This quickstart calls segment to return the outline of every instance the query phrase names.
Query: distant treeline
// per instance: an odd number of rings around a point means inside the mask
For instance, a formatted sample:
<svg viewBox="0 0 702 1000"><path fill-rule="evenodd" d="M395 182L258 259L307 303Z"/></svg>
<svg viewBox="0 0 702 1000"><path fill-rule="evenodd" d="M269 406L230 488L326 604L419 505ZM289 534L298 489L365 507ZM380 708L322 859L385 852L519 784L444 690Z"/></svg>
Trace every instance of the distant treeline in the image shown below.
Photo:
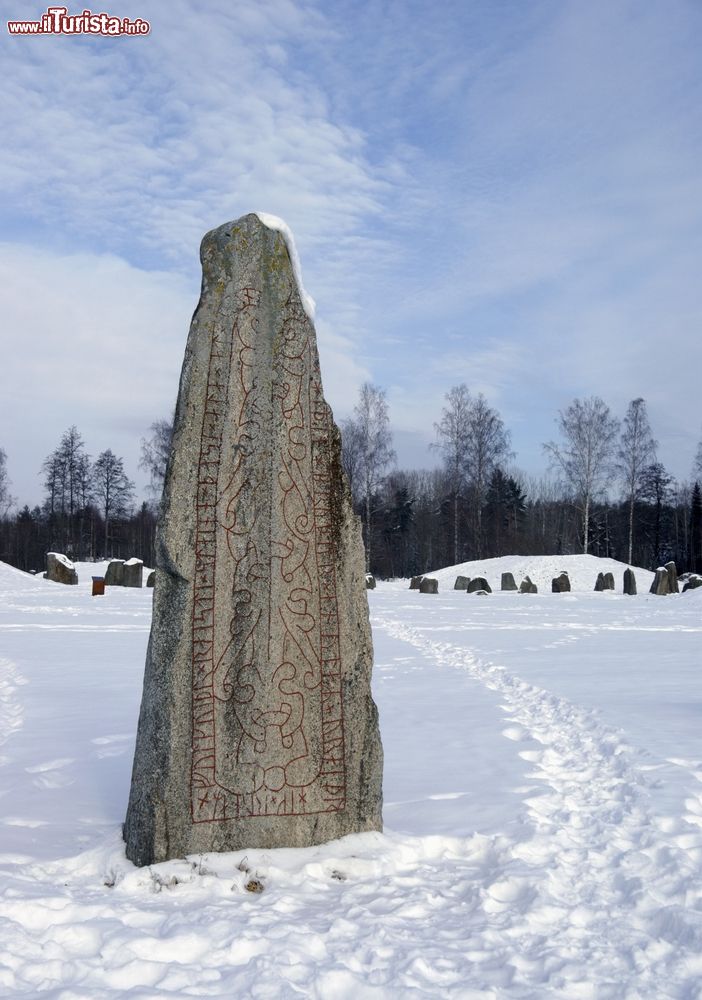
<svg viewBox="0 0 702 1000"><path fill-rule="evenodd" d="M574 401L557 419L560 440L544 443L551 474L529 479L512 464L510 436L499 414L480 394L473 396L464 384L448 391L440 421L434 426L441 467L430 471L397 470L385 392L366 382L352 417L342 423L343 459L355 509L361 518L368 571L382 578L417 575L442 566L504 555L536 555L584 552L652 569L672 559L681 571L702 572L702 441L693 460L693 480L677 483L659 461L643 398L632 400L621 424L598 397ZM92 463L75 426L65 432L56 450L43 463L45 498L40 506L20 508L10 493L6 456L0 448L0 559L23 570L43 570L46 551L59 550L75 560L136 556L155 566L155 528L172 435L172 421L154 422L142 444L141 466L151 474L150 499L135 507L133 484L124 473L123 462L108 448Z"/></svg>

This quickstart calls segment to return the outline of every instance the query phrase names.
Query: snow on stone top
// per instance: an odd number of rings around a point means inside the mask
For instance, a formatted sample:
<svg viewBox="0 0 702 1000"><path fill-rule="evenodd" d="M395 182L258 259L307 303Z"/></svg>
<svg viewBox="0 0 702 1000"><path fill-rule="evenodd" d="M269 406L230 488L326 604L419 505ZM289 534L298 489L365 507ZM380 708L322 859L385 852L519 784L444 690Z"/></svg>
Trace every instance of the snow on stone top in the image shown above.
<svg viewBox="0 0 702 1000"><path fill-rule="evenodd" d="M125 562L125 566L130 566L138 564L143 564L143 561L135 557L133 557Z"/></svg>
<svg viewBox="0 0 702 1000"><path fill-rule="evenodd" d="M74 569L74 563L65 556L64 554L55 552L49 552L46 556L53 555L57 561L65 566L70 569Z"/></svg>
<svg viewBox="0 0 702 1000"><path fill-rule="evenodd" d="M292 231L288 225L279 217L266 213L256 212L255 214L264 226L274 231L280 232L286 243L302 304L305 311L310 320L314 323L316 306L315 302L305 289L302 280L300 261Z"/></svg>

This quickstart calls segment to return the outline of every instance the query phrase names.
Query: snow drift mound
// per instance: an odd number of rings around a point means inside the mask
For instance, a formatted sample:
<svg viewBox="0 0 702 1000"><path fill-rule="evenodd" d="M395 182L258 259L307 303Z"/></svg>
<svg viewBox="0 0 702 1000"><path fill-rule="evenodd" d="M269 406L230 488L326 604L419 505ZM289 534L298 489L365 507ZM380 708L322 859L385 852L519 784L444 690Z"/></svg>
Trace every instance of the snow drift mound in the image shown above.
<svg viewBox="0 0 702 1000"><path fill-rule="evenodd" d="M563 571L568 572L572 592L593 592L598 573L611 572L614 577L616 593L622 593L624 572L628 564L609 558L601 558L590 555L549 555L545 556L509 556L471 561L448 567L426 574L439 580L439 592L453 589L456 576L461 575L472 578L485 577L493 591L500 591L502 573L511 572L517 585L528 575L537 586L539 593L551 593L551 581ZM635 574L639 594L647 593L651 585L654 573L639 567L631 567Z"/></svg>

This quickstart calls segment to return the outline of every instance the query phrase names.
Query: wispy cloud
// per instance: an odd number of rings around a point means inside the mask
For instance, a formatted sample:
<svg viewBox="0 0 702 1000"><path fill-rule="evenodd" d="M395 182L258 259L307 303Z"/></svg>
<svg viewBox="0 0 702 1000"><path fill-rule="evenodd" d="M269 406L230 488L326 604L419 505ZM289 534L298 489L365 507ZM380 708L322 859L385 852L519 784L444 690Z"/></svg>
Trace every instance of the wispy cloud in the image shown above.
<svg viewBox="0 0 702 1000"><path fill-rule="evenodd" d="M151 20L149 37L114 42L82 38L5 39L0 183L6 196L4 262L20 286L40 289L29 306L6 284L0 309L40 335L51 316L61 350L47 350L53 376L79 398L89 390L75 379L91 379L83 337L104 321L99 287L124 329L141 330L167 315L170 334L162 338L142 390L158 401L157 412L134 417L150 423L168 397L156 369L175 379L198 286L197 247L205 230L253 209L283 216L295 232L307 286L317 301L323 374L338 417L350 412L359 383L367 378L388 387L393 419L402 435L424 442L450 385L463 380L503 411L523 464L540 463L540 441L553 436L552 417L575 395L601 394L619 411L633 395L648 398L663 459L681 476L697 443L702 291L696 274L702 240L701 9L693 0L643 5L637 0L579 3L447 0L439 9L423 0L310 2L255 0L140 4L132 0L118 12ZM118 382L128 381L133 365L114 328L103 348ZM25 396L4 417L34 424L45 404ZM39 385L49 372L20 348L12 377L24 363ZM103 396L105 418L121 419L117 400Z"/></svg>

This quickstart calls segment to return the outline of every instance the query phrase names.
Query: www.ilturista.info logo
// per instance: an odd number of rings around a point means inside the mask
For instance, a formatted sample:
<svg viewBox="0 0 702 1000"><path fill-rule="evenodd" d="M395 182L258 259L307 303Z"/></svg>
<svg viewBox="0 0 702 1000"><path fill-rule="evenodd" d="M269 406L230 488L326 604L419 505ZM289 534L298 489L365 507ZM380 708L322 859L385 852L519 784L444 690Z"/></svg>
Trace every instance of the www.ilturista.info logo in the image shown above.
<svg viewBox="0 0 702 1000"><path fill-rule="evenodd" d="M115 36L122 35L146 35L151 31L149 22L140 18L134 19L112 16L106 13L94 13L86 8L79 14L69 15L67 7L48 7L45 13L41 14L39 21L8 21L7 25L9 34L24 35L61 34L94 34Z"/></svg>

